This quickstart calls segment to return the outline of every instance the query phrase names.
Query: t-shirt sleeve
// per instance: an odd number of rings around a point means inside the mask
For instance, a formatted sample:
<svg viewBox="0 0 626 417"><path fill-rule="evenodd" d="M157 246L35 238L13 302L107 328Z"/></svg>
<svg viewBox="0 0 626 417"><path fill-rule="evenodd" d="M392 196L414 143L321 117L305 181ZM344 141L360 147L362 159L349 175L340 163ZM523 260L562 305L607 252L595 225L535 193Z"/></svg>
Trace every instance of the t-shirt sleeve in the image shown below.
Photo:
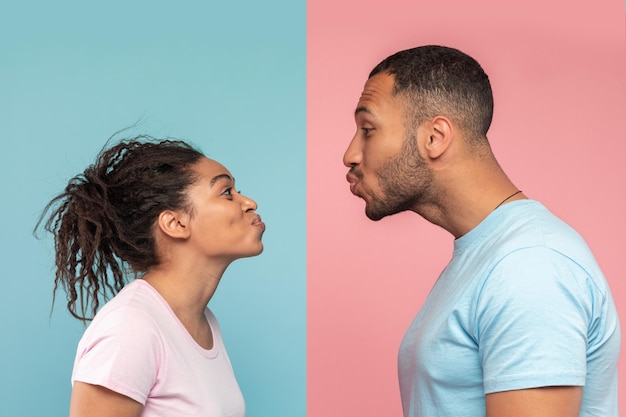
<svg viewBox="0 0 626 417"><path fill-rule="evenodd" d="M482 287L476 308L476 329L483 372L485 393L549 386L581 386L585 384L586 364L587 330L594 302L585 272L581 267L566 257L547 248L529 248L514 252L506 256L494 269Z"/></svg>
<svg viewBox="0 0 626 417"><path fill-rule="evenodd" d="M144 405L149 394L157 379L162 357L161 340L158 328L152 318L144 311L134 307L124 306L108 312L102 317L98 317L88 328L79 344L73 371L72 380L102 386L128 397Z"/></svg>

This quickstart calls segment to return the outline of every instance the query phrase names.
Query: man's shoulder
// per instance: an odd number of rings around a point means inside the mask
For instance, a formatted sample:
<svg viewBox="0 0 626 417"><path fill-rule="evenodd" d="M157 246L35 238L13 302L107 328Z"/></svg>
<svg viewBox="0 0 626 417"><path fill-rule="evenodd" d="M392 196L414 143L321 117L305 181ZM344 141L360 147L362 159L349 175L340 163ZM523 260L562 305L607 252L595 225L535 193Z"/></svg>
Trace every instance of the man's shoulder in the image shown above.
<svg viewBox="0 0 626 417"><path fill-rule="evenodd" d="M535 201L529 200L512 203L502 215L491 234L490 239L494 240L498 246L506 252L510 252L527 248L542 248L552 251L574 259L587 260L584 264L589 264L593 257L586 242L580 234L572 227L551 212L541 204Z"/></svg>

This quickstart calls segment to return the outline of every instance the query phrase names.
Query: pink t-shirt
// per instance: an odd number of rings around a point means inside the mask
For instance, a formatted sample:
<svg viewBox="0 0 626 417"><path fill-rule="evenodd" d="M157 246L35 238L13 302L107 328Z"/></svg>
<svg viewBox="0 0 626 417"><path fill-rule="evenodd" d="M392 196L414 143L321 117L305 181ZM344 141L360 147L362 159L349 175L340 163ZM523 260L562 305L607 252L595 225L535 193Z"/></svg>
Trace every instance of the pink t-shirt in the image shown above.
<svg viewBox="0 0 626 417"><path fill-rule="evenodd" d="M129 284L99 311L79 343L71 382L78 381L102 386L131 398L144 405L142 417L164 416L245 417L245 404L223 344L218 323L208 307L205 314L213 333L213 349L207 350L197 344L158 292L145 281L138 279Z"/></svg>

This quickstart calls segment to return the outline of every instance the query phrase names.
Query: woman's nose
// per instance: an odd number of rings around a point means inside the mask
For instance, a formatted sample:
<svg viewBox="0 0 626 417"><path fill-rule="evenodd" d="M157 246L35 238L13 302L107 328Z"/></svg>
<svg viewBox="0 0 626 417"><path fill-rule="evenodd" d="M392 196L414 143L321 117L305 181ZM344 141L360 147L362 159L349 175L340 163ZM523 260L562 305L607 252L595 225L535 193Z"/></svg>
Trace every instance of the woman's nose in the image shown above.
<svg viewBox="0 0 626 417"><path fill-rule="evenodd" d="M244 212L252 211L256 210L258 206L256 202L252 199L244 195L239 195L243 198L242 204L242 208Z"/></svg>

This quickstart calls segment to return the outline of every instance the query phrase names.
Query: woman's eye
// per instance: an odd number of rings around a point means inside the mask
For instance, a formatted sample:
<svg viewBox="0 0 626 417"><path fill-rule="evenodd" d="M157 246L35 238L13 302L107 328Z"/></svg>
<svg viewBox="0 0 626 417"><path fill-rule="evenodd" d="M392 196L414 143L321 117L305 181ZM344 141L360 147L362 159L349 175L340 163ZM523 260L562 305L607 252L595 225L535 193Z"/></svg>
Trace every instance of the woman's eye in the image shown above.
<svg viewBox="0 0 626 417"><path fill-rule="evenodd" d="M366 128L365 127L361 128L361 129L365 135L367 135L374 129L370 128Z"/></svg>
<svg viewBox="0 0 626 417"><path fill-rule="evenodd" d="M233 189L231 188L226 189L223 193L223 195L232 196L232 193Z"/></svg>

